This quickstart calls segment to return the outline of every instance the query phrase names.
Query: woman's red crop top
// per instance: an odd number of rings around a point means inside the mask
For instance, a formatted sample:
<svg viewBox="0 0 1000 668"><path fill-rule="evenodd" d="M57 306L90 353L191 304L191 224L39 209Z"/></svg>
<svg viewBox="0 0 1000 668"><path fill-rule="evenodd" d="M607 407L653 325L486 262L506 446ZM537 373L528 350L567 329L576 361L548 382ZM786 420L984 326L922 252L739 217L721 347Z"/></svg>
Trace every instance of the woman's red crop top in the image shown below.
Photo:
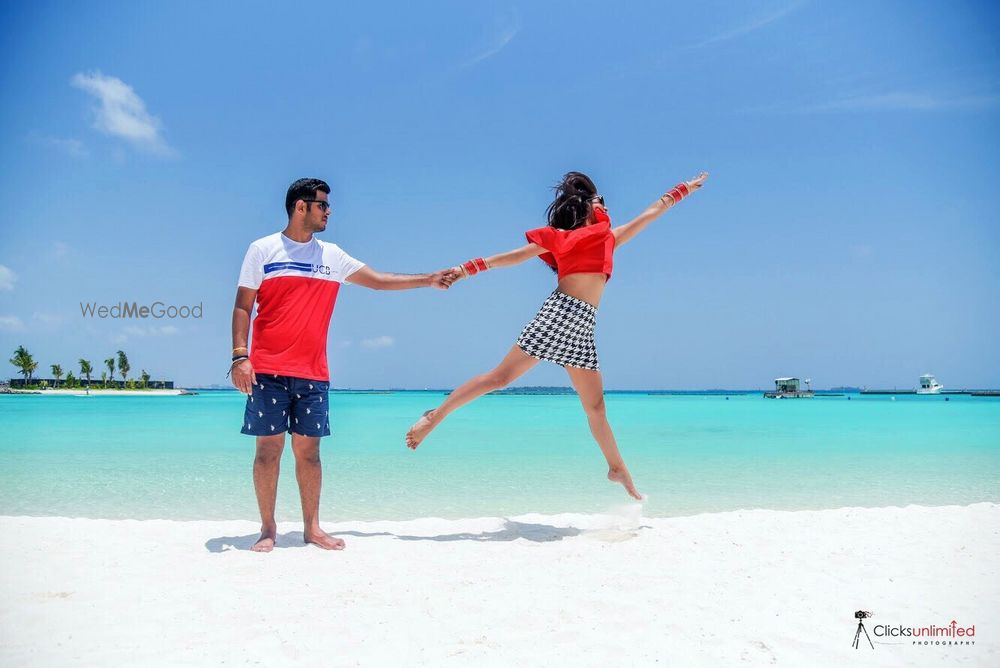
<svg viewBox="0 0 1000 668"><path fill-rule="evenodd" d="M540 255L540 259L557 270L558 280L573 273L604 273L609 280L612 273L615 238L611 230L609 217L596 223L571 230L563 230L548 226L528 231L525 236L529 242L536 244L549 251Z"/></svg>

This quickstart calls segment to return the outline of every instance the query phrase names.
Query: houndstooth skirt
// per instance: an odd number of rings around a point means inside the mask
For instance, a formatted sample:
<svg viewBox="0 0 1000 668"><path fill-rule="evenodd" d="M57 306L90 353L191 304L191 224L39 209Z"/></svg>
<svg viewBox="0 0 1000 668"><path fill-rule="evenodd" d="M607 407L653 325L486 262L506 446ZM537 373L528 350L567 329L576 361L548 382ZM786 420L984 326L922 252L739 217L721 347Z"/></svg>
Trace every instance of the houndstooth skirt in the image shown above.
<svg viewBox="0 0 1000 668"><path fill-rule="evenodd" d="M586 302L556 290L547 298L534 318L523 329L516 343L528 355L564 366L594 370L600 370L595 342L596 307Z"/></svg>

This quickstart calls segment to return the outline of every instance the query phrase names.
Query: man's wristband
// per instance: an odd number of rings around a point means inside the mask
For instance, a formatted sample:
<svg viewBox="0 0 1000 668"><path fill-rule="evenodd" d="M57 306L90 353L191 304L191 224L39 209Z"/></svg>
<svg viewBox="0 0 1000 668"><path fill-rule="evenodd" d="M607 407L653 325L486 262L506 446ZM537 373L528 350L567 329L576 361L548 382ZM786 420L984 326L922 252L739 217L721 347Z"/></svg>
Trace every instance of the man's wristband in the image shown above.
<svg viewBox="0 0 1000 668"><path fill-rule="evenodd" d="M245 360L250 359L245 355L243 356L234 356L232 363L229 370L226 375L228 379L236 365Z"/></svg>

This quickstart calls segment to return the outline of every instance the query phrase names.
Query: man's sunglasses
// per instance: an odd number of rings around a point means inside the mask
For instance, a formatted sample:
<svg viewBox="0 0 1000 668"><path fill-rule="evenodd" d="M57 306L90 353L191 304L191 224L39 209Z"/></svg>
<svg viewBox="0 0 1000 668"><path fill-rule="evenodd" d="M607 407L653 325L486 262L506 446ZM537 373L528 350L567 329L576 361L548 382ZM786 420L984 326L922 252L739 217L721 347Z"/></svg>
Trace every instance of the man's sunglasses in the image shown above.
<svg viewBox="0 0 1000 668"><path fill-rule="evenodd" d="M317 203L321 211L325 212L331 209L329 202L325 200L313 199L302 199L300 200L309 203Z"/></svg>
<svg viewBox="0 0 1000 668"><path fill-rule="evenodd" d="M605 207L605 202L603 196L600 195L596 195L592 197L588 200L591 202L597 201L602 207Z"/></svg>

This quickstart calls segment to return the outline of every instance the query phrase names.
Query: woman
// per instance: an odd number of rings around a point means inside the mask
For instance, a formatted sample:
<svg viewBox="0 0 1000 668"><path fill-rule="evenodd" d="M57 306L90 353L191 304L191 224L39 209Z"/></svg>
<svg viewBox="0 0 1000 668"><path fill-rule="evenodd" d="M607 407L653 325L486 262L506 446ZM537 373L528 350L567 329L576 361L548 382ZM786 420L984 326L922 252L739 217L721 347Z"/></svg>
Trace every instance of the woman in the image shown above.
<svg viewBox="0 0 1000 668"><path fill-rule="evenodd" d="M477 258L451 270L451 279L467 278L487 269L512 266L538 256L558 273L557 289L548 297L535 317L523 330L516 343L495 369L471 379L453 391L438 408L427 411L406 434L406 444L413 449L455 409L490 391L505 387L542 360L551 361L565 368L586 412L591 431L607 461L609 480L622 484L631 496L641 500L619 450L606 416L602 382L594 339L596 312L607 281L611 277L613 252L687 195L701 187L708 175L704 173L668 191L627 224L612 229L604 200L589 177L579 172L569 172L556 188L556 197L547 210L548 226L526 232L528 245L487 258Z"/></svg>

